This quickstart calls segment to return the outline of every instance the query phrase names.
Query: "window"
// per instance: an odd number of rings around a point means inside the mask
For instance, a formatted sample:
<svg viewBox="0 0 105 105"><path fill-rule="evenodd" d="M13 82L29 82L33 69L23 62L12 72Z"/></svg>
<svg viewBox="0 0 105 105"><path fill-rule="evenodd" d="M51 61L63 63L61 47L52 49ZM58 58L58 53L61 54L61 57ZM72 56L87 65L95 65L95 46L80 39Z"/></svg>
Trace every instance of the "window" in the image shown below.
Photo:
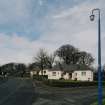
<svg viewBox="0 0 105 105"><path fill-rule="evenodd" d="M56 72L52 72L52 75L55 76L56 76Z"/></svg>
<svg viewBox="0 0 105 105"><path fill-rule="evenodd" d="M46 71L44 71L44 74L46 74Z"/></svg>
<svg viewBox="0 0 105 105"><path fill-rule="evenodd" d="M75 73L75 76L77 76L77 73Z"/></svg>
<svg viewBox="0 0 105 105"><path fill-rule="evenodd" d="M86 72L82 72L81 74L82 76L86 76Z"/></svg>

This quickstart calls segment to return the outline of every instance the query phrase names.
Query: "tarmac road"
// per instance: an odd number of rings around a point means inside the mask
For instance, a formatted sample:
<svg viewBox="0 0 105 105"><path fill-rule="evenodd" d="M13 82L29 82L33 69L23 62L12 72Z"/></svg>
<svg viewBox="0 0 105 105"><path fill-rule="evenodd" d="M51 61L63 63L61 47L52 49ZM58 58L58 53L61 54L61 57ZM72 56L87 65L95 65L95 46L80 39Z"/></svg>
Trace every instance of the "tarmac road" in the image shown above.
<svg viewBox="0 0 105 105"><path fill-rule="evenodd" d="M28 79L21 79L13 78L15 79L10 79L6 82L0 85L0 105L32 105L34 94L34 89L32 83L32 81Z"/></svg>
<svg viewBox="0 0 105 105"><path fill-rule="evenodd" d="M96 100L97 96L97 88L95 87L76 88L60 88L50 87L45 85L40 82L34 80L33 82L31 79L11 78L13 79L9 79L8 81L1 84L0 85L0 105L89 105ZM105 95L105 91L104 89L104 93Z"/></svg>

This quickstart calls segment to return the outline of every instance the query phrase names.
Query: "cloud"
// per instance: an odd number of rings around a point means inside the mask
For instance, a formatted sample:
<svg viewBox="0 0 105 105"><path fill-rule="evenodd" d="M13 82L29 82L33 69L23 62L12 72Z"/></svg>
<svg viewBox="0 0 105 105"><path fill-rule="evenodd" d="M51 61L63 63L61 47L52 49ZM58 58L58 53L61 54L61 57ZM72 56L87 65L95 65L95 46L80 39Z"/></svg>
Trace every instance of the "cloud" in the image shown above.
<svg viewBox="0 0 105 105"><path fill-rule="evenodd" d="M0 37L0 50L1 48L0 55L0 64L2 64L10 62L24 62L26 63L30 61L31 59L31 53L29 49L30 48L29 45L30 45L29 41L25 38L16 36L16 34L11 35L13 36L7 36L6 34L2 34L1 32Z"/></svg>
<svg viewBox="0 0 105 105"><path fill-rule="evenodd" d="M1 25L3 23L9 23L18 22L22 19L24 21L23 19L27 19L29 15L30 10L29 12L28 9L28 0L20 0L16 1L18 0L13 0L9 1L7 0L3 0L5 1L0 1L0 21Z"/></svg>
<svg viewBox="0 0 105 105"><path fill-rule="evenodd" d="M6 35L8 34L0 33L0 63L1 65L6 63L13 62L27 63L25 64L33 62L33 58L36 54L40 48L47 48L45 49L50 50L50 52L54 51L55 47L53 46L54 45L46 42L44 42L40 40L36 40L32 41L28 39L29 38L23 36L19 36L15 33L14 33L10 36Z"/></svg>
<svg viewBox="0 0 105 105"><path fill-rule="evenodd" d="M61 11L56 11L56 13L51 15L47 17L47 21L49 25L48 27L48 31L46 28L46 31L42 37L41 36L41 40L48 41L46 42L52 43L56 46L68 43L71 44L75 45L78 48L82 50L88 51L88 52L92 53L92 54L96 59L96 63L97 61L97 17L96 20L92 23L89 19L89 17L92 9L95 8L99 8L103 11L104 11L103 6L104 1L95 1L93 4L92 1L87 0L89 1L85 2L84 2L78 5L76 5L71 8L65 9ZM102 39L104 36L105 32L102 28ZM103 54L103 64L105 60L105 57ZM102 17L102 19L103 23L102 24L103 26L104 21ZM101 16L105 17L104 15ZM97 13L96 14L97 16Z"/></svg>
<svg viewBox="0 0 105 105"><path fill-rule="evenodd" d="M66 6L67 4L65 0L65 4L63 3L58 2L52 3L48 3L48 1L39 0L32 1L34 0L12 0L10 1L6 0L3 1L0 1L0 8L1 12L0 17L0 24L3 28L3 25L5 30L6 26L8 30L12 30L11 34L6 33L3 29L0 35L0 47L1 51L0 60L0 64L2 64L10 62L21 62L28 63L32 62L32 59L36 54L40 47L41 48L45 48L49 51L47 52L52 52L54 51L62 45L64 44L68 44L68 43L73 45L81 50L84 50L90 52L95 57L97 62L97 21L91 22L90 23L89 17L90 13L93 8L101 8L103 14L105 9L104 6L104 0L98 1L100 0L96 0L90 1L92 0L83 1L81 0L81 2L76 4L76 3L71 6ZM104 36L105 32L103 28L102 29L102 39L103 43L101 44L104 44L105 38ZM102 27L105 26L105 22L104 19L105 15L102 15ZM105 59L104 53L102 54L103 64L105 60ZM105 49L102 45L103 51L105 53ZM33 38L34 36L38 36L37 39ZM21 31L25 31L24 36ZM17 29L19 32L21 33L17 33ZM77 0L74 1L77 2ZM32 32L31 34L29 33Z"/></svg>
<svg viewBox="0 0 105 105"><path fill-rule="evenodd" d="M11 1L5 0L0 0L0 32L9 32L13 33L14 31L14 33L19 32L24 32L26 36L27 33L28 35L32 32L34 32L36 27L37 27L36 25L37 23L37 25L41 23L39 22L41 21L37 22L39 19L39 17L42 13L43 15L45 14L40 12L43 10L39 8L43 7L44 2L41 0L9 0Z"/></svg>

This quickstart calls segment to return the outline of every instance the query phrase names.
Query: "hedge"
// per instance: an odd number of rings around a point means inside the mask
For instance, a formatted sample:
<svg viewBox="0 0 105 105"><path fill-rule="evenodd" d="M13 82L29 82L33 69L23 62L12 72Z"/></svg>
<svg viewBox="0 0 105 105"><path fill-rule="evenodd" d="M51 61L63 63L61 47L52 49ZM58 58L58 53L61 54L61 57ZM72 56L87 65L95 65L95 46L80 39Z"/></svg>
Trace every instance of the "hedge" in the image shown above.
<svg viewBox="0 0 105 105"><path fill-rule="evenodd" d="M62 80L64 81L60 80L45 80L47 81L42 81L47 85L57 87L80 87L93 86L98 86L98 82L96 81L91 82L87 81L81 82L83 81L68 81ZM105 85L105 82L103 82L103 85Z"/></svg>
<svg viewBox="0 0 105 105"><path fill-rule="evenodd" d="M44 81L48 79L48 76L46 75L34 75L33 78L34 79L41 81Z"/></svg>

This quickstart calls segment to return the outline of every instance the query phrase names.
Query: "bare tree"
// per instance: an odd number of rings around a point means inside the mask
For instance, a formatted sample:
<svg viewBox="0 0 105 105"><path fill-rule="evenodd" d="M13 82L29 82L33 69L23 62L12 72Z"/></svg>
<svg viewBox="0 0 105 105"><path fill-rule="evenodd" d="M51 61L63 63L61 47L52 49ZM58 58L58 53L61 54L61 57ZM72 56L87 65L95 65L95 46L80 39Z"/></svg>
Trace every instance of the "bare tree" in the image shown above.
<svg viewBox="0 0 105 105"><path fill-rule="evenodd" d="M34 56L34 60L36 64L37 62L37 65L40 69L42 72L42 76L43 74L43 70L47 68L52 68L54 62L55 56L54 54L48 54L46 50L45 52L45 49L40 49L36 56L35 58Z"/></svg>
<svg viewBox="0 0 105 105"><path fill-rule="evenodd" d="M47 55L46 60L46 65L48 68L52 68L54 63L55 57L55 55L53 54L49 54L51 55Z"/></svg>
<svg viewBox="0 0 105 105"><path fill-rule="evenodd" d="M38 66L42 72L42 76L43 74L43 70L46 66L47 53L44 49L40 49L36 56L35 58L34 56L34 59Z"/></svg>

